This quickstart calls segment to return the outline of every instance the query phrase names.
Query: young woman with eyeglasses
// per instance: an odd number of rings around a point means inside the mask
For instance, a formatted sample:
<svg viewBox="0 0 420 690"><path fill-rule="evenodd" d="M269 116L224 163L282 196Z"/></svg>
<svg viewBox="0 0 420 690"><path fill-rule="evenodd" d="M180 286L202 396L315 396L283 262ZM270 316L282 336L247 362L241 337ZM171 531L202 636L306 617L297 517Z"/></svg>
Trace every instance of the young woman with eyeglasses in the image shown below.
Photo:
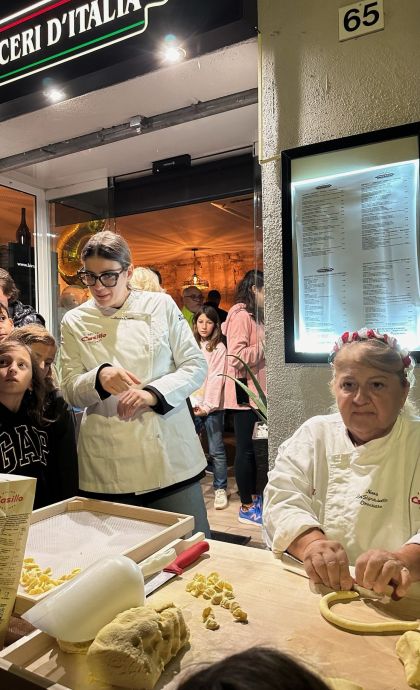
<svg viewBox="0 0 420 690"><path fill-rule="evenodd" d="M63 394L72 405L85 408L78 441L80 486L84 494L93 497L194 515L196 529L209 534L206 510L199 481L207 464L186 403L186 398L203 383L206 375L206 362L196 343L189 327L172 298L166 294L131 290L130 281L133 269L129 247L122 237L110 231L104 231L93 236L82 249L83 268L79 272L80 281L89 288L92 299L65 314L62 323L62 340L61 363Z"/></svg>

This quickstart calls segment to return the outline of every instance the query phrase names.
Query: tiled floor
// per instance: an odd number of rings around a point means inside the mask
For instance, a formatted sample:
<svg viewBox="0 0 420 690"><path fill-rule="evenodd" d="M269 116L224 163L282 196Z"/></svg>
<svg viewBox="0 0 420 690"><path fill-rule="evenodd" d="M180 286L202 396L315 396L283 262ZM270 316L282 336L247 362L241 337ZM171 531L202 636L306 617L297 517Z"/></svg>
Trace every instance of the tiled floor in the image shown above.
<svg viewBox="0 0 420 690"><path fill-rule="evenodd" d="M237 535L250 536L251 540L247 545L258 548L265 548L265 543L262 536L261 526L245 525L238 521L238 514L240 505L240 501L234 477L231 476L233 467L228 469L228 488L230 492L229 504L227 508L223 510L215 510L213 506L214 496L213 483L213 476L207 475L201 482L210 525L211 529L222 532L232 533Z"/></svg>

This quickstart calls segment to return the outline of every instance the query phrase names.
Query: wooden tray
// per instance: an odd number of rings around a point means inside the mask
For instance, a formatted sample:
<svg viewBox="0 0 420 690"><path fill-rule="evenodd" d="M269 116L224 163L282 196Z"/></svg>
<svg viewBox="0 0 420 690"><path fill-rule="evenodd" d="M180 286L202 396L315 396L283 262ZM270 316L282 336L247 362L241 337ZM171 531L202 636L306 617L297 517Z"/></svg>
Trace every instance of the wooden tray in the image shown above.
<svg viewBox="0 0 420 690"><path fill-rule="evenodd" d="M53 576L57 577L77 567L84 569L100 558L108 555L123 554L138 562L146 558L164 547L170 542L193 531L195 518L187 515L104 501L76 497L33 512L26 549L25 557L31 557L43 568L52 567ZM20 615L49 593L30 595L20 585L16 599L14 613Z"/></svg>

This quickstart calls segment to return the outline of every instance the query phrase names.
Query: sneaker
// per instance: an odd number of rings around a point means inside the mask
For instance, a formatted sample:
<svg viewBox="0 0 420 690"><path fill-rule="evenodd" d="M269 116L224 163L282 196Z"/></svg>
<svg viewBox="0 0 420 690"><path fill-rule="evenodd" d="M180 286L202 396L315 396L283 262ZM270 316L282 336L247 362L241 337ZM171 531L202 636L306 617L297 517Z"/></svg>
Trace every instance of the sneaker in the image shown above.
<svg viewBox="0 0 420 690"><path fill-rule="evenodd" d="M241 506L239 512L238 521L245 524L253 524L257 526L262 525L262 515L261 511L258 506L254 503L249 509L245 509Z"/></svg>
<svg viewBox="0 0 420 690"><path fill-rule="evenodd" d="M220 510L225 509L228 505L228 497L227 493L225 489L216 489L215 492L214 507L216 510Z"/></svg>

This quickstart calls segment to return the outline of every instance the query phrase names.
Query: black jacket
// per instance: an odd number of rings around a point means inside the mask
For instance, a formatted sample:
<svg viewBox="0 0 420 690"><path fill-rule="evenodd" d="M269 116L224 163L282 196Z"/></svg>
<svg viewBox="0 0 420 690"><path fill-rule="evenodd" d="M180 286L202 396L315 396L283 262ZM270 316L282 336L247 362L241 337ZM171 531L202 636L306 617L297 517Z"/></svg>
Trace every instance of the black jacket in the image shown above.
<svg viewBox="0 0 420 690"><path fill-rule="evenodd" d="M0 472L35 477L37 480L34 509L42 507L77 494L78 482L77 456L74 429L73 415L61 396L54 392L50 394L45 414L47 418L56 420L45 426L37 423L29 416L25 396L18 411L14 413L0 403Z"/></svg>
<svg viewBox="0 0 420 690"><path fill-rule="evenodd" d="M75 418L73 410L64 399L59 391L55 390L48 394L45 417L56 421L46 426L53 460L49 465L49 503L60 501L74 496L79 493L78 485L79 481L78 470L77 446L75 432Z"/></svg>
<svg viewBox="0 0 420 690"><path fill-rule="evenodd" d="M45 319L38 313L37 313L33 307L29 305L25 305L18 300L14 302L9 302L8 308L10 316L12 319L15 327L19 327L35 323L38 323L45 326Z"/></svg>

